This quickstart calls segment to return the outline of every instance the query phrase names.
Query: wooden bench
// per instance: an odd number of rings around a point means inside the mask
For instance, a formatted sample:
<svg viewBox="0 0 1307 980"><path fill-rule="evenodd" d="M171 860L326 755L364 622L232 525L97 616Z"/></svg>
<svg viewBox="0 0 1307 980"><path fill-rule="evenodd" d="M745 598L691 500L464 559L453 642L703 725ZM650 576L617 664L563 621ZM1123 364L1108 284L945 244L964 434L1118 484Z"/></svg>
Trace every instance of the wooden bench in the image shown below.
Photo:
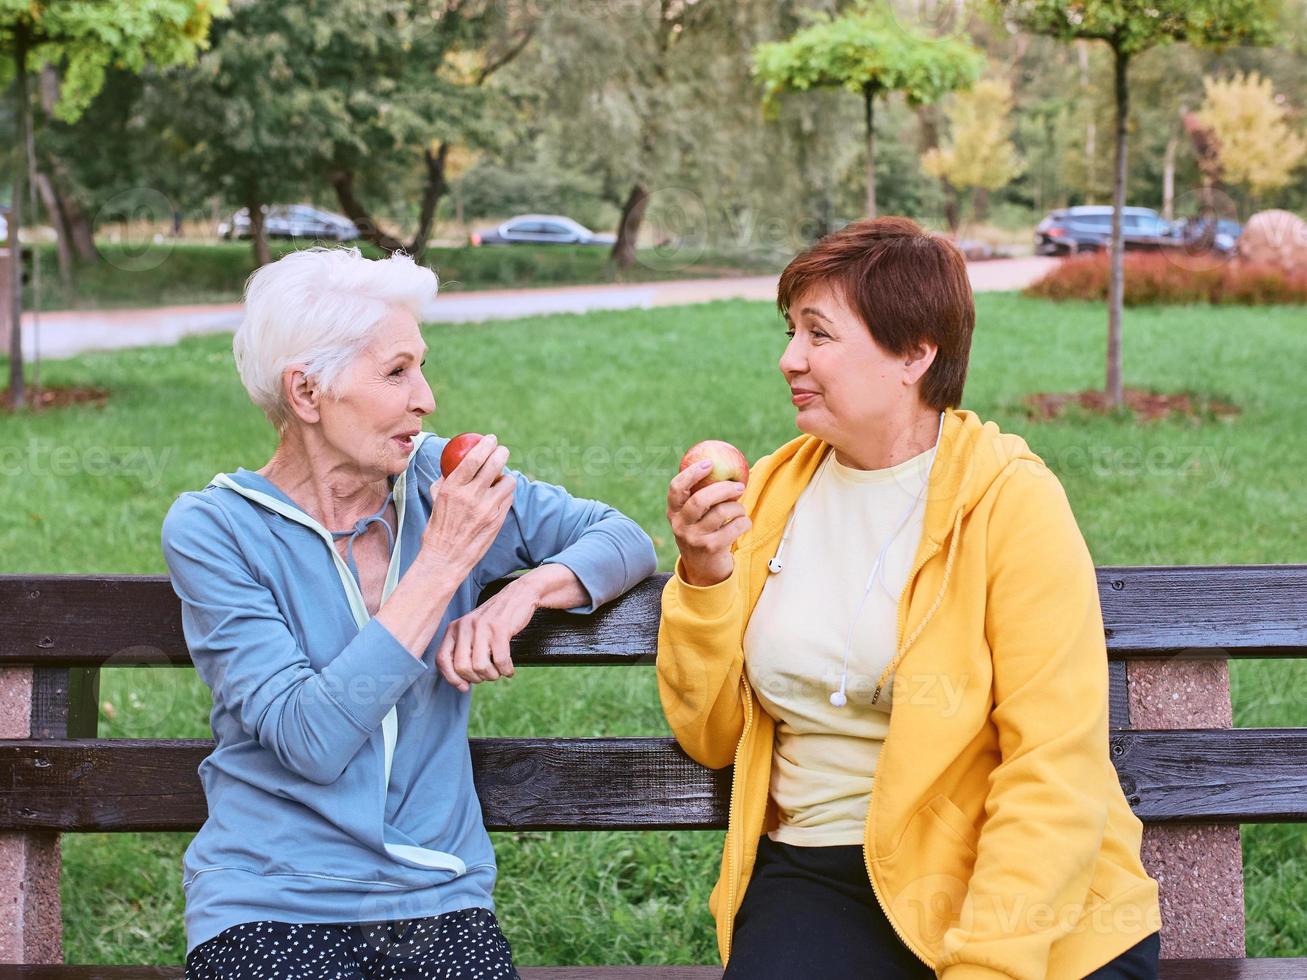
<svg viewBox="0 0 1307 980"><path fill-rule="evenodd" d="M1307 978L1307 959L1244 959L1240 823L1307 820L1307 729L1231 730L1226 659L1307 657L1307 566L1244 567L1102 568L1099 573L1110 661L1112 731L1109 749L1129 801L1146 825L1144 861L1162 884L1165 980ZM188 666L178 603L165 578L128 576L0 576L0 963L0 980L178 978L181 967L58 966L62 959L58 882L58 834L79 832L196 831L207 813L196 770L211 742L97 739L98 671L107 666ZM705 770L682 754L670 738L491 739L473 741L476 778L487 826L494 830L722 829L726 820L729 772ZM542 612L514 644L518 665L647 665L653 662L662 576L657 576L591 618ZM611 977L638 980L721 977L718 967L563 967L524 968L526 980Z"/></svg>

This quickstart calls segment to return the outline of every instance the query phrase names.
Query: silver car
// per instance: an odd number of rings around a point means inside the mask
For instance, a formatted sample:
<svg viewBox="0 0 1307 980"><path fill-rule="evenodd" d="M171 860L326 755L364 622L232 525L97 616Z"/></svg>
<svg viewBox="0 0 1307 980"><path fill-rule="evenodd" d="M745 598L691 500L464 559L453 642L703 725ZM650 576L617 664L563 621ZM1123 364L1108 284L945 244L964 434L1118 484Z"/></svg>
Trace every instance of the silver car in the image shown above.
<svg viewBox="0 0 1307 980"><path fill-rule="evenodd" d="M611 246L617 238L612 234L594 232L568 217L557 215L529 215L514 216L495 228L475 231L471 236L471 245L540 244L558 244Z"/></svg>
<svg viewBox="0 0 1307 980"><path fill-rule="evenodd" d="M264 206L265 235L269 238L350 241L359 238L358 228L346 217L305 204ZM224 239L245 239L250 237L250 225L248 208L242 208L218 226L218 235Z"/></svg>

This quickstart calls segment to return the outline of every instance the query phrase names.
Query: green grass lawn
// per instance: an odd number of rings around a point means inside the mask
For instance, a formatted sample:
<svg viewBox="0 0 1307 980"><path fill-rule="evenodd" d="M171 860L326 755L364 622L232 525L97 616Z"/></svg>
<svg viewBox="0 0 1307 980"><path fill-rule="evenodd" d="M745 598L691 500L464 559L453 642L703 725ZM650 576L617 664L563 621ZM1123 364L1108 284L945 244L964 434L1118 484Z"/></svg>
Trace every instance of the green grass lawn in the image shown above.
<svg viewBox="0 0 1307 980"><path fill-rule="evenodd" d="M176 244L166 241L133 245L99 243L100 262L77 269L73 291L65 293L59 280L54 246L41 246L41 310L124 308L239 301L245 280L253 270L250 243ZM651 248L639 250L637 264L619 276L609 261L607 247L514 245L498 247L432 248L425 260L439 275L443 289L450 291L701 278L781 271L774 256L679 253ZM274 259L296 248L310 247L311 242L276 241L270 244ZM24 292L24 309L34 309L35 299L30 281ZM373 259L383 254L365 243L360 250Z"/></svg>
<svg viewBox="0 0 1307 980"><path fill-rule="evenodd" d="M1135 385L1212 395L1241 406L1242 415L1223 422L1137 424L1084 416L1035 425L1020 409L1023 394L1094 387L1101 383L1105 317L1100 307L982 294L966 405L1027 438L1061 476L1098 564L1307 563L1307 510L1301 503L1307 444L1298 432L1304 335L1301 309L1140 308L1126 315L1126 378ZM427 328L428 372L440 403L428 429L494 431L513 451L512 466L623 508L654 536L663 569L671 566L674 547L664 522L665 488L684 447L704 437L728 438L754 459L794 435L787 390L775 367L785 337L768 304L733 303ZM108 406L0 419L0 572L162 573L159 522L177 493L202 487L216 472L263 464L273 449L272 432L238 386L227 337L204 337L170 348L92 354L43 366L47 383L103 384L113 392ZM717 871L718 833L497 834L501 873L498 901L504 926L522 963L714 962L715 946L705 900ZM65 931L68 962L180 962L185 954L179 867L185 834L65 836ZM656 735L666 733L648 668L527 669L514 679L477 689L472 718L473 735L534 736ZM1307 826L1248 827L1244 835L1251 955L1307 955ZM207 737L207 693L189 670L108 670L102 684L102 732L117 737ZM1307 726L1307 662L1234 664L1236 724Z"/></svg>

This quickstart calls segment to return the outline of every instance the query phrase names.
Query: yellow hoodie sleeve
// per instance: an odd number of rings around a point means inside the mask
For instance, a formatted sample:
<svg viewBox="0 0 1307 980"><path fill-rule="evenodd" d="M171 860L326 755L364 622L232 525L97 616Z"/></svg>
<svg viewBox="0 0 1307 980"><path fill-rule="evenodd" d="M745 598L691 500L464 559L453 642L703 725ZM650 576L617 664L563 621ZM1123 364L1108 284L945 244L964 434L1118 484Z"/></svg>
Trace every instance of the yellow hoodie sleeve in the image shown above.
<svg viewBox="0 0 1307 980"><path fill-rule="evenodd" d="M1108 678L1102 619L1093 563L1059 481L1039 463L1018 463L997 491L988 528L986 633L993 661L994 705L991 716L998 733L1001 761L991 775L977 857L957 925L945 935L938 971L942 980L1046 980L1049 945L1072 929L1083 907L1106 822L1103 773L1108 763Z"/></svg>
<svg viewBox="0 0 1307 980"><path fill-rule="evenodd" d="M687 754L704 766L716 769L731 764L745 721L741 690L744 599L738 558L731 577L713 586L698 587L688 584L681 576L680 560L663 593L656 665L660 697L664 713L676 739Z"/></svg>

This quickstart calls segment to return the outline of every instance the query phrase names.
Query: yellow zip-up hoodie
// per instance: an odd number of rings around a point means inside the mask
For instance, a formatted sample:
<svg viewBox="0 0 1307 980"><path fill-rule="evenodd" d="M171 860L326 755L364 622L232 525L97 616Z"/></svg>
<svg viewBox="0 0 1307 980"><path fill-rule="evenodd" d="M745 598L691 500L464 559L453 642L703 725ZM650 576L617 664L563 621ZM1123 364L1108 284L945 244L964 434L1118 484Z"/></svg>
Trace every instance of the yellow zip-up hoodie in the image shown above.
<svg viewBox="0 0 1307 980"><path fill-rule="evenodd" d="M1129 808L1108 755L1108 662L1094 567L1060 483L1023 441L966 411L948 410L930 474L922 537L898 606L897 653L880 679L895 684L889 730L879 757L864 833L864 855L875 896L903 942L944 980L1080 980L1161 927L1157 886L1139 861L1142 825ZM679 743L690 756L711 769L735 764L721 874L710 900L723 964L729 959L734 920L753 870L759 836L778 824L768 793L775 726L750 689L744 669L743 636L790 511L830 446L804 435L756 463L742 501L753 527L735 543L733 575L717 586L693 587L674 574L663 595L656 673L664 712Z"/></svg>

